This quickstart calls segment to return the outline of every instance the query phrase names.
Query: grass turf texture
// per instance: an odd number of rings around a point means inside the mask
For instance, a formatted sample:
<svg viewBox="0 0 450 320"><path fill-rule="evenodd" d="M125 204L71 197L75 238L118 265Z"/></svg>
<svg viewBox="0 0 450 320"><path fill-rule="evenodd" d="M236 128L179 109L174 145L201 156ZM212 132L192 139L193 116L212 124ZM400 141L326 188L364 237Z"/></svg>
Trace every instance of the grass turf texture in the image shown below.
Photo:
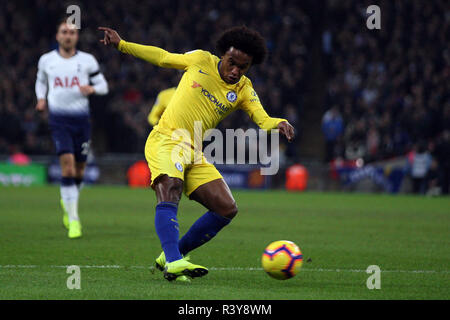
<svg viewBox="0 0 450 320"><path fill-rule="evenodd" d="M153 268L154 260L161 251L153 223L156 200L152 190L97 186L83 189L80 204L80 215L83 226L83 239L69 240L62 225L62 214L59 205L59 187L0 188L0 299L260 299L450 299L450 198L331 193L289 193L281 191L254 192L233 191L240 210L235 220L214 239L191 253L191 261L210 267L210 274L188 284L165 281L161 273ZM263 250L270 242L283 239L291 240L298 244L303 253L304 263L301 272L293 279L282 281L272 279L262 271L260 261ZM181 236L198 217L206 211L202 206L183 197L178 214ZM81 290L69 290L66 286L68 265L81 265ZM365 271L369 265L378 265L381 269L381 290L370 290L365 286L369 275Z"/></svg>

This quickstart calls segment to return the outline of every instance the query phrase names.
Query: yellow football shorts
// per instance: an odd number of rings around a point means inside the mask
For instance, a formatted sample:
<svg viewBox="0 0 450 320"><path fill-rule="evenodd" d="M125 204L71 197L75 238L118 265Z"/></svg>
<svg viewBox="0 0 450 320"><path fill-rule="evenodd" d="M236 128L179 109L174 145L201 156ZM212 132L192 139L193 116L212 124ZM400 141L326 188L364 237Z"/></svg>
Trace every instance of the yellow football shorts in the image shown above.
<svg viewBox="0 0 450 320"><path fill-rule="evenodd" d="M200 150L196 153L191 145L186 143L181 140L176 140L169 136L156 130L152 130L147 139L145 147L145 155L151 174L151 188L156 179L160 176L165 174L171 177L178 178L184 181L184 192L187 197L200 186L214 180L223 178L213 164L209 163Z"/></svg>

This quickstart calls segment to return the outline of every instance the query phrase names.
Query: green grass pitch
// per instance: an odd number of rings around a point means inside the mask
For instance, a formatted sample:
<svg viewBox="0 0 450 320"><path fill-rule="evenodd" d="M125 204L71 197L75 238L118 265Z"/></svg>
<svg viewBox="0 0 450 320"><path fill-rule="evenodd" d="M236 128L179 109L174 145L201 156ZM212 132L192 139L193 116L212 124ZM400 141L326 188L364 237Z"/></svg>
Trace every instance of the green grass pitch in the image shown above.
<svg viewBox="0 0 450 320"><path fill-rule="evenodd" d="M153 268L154 260L161 251L153 222L156 202L154 192L150 190L97 186L83 189L80 202L80 215L83 226L83 239L69 240L62 225L58 186L22 188L0 188L0 299L195 299L222 300L249 299L267 300L316 299L450 299L450 199L403 196L332 193L289 193L281 191L233 191L240 210L235 220L214 239L191 253L191 261L211 268L209 274L188 284L165 281L160 272ZM298 244L303 253L304 263L301 272L293 279L282 281L271 279L261 268L260 259L265 246L274 240L291 240ZM206 210L198 204L183 197L178 213L181 235ZM369 276L366 272L368 265L378 265L381 270L381 289L369 290L365 284ZM66 271L68 265L79 265L81 272L81 290L69 290L66 285L69 275Z"/></svg>

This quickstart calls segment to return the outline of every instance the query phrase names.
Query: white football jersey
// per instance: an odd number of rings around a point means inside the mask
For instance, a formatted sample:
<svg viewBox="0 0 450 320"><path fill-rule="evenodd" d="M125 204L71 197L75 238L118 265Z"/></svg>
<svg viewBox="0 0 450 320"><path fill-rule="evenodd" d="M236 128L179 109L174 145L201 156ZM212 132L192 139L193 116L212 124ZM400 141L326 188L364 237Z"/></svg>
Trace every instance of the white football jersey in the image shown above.
<svg viewBox="0 0 450 320"><path fill-rule="evenodd" d="M102 95L108 93L108 85L103 75L100 71L98 63L94 56L88 53L78 50L75 55L69 58L62 57L56 49L41 56L38 63L38 69L35 90L38 99L47 99L48 108L51 114L66 115L89 115L89 99L81 93L80 86L89 85L93 85L96 94Z"/></svg>

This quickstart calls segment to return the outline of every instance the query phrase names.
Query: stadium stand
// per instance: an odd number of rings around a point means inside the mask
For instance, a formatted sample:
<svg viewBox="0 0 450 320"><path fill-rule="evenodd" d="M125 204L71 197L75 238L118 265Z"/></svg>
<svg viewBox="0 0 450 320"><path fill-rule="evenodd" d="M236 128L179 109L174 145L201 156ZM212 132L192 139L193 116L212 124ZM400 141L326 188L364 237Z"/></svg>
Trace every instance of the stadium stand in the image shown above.
<svg viewBox="0 0 450 320"><path fill-rule="evenodd" d="M161 69L105 48L98 42L101 35L97 30L99 25L114 27L127 40L161 47L173 52L184 52L198 48L215 52L214 41L223 30L231 26L244 24L261 32L267 40L269 56L263 65L251 70L249 75L268 113L276 117L285 117L296 126L298 135L295 144L281 146L290 164L297 163L310 148L316 159L333 159L337 157L349 160L363 158L365 163L408 155L416 144L424 142L433 158L432 173L442 181L448 181L449 172L450 100L450 52L448 46L450 36L448 3L444 0L428 1L380 1L382 30L370 30L366 28L367 8L372 1L343 0L299 1L289 0L224 2L220 1L145 1L131 2L112 0L105 3L82 1L74 2L81 7L81 28L79 48L95 55L110 86L110 93L107 97L91 97L94 149L96 153L141 153L150 128L146 119L157 93L176 84L177 71ZM0 51L1 76L0 81L0 154L7 155L18 149L28 155L52 154L53 148L45 116L34 111L35 100L34 87L38 57L43 53L56 48L55 25L66 12L67 3L39 0L0 2L0 34L7 48ZM332 107L342 120L342 132L329 143L322 129L322 118ZM255 127L249 118L237 112L222 122L219 128Z"/></svg>
<svg viewBox="0 0 450 320"><path fill-rule="evenodd" d="M110 152L133 153L142 152L150 128L145 120L158 92L176 84L177 74L175 70L157 68L149 64L104 48L99 42L101 35L97 30L97 26L110 26L116 28L122 37L130 41L158 46L172 52L185 52L199 48L215 52L214 41L223 30L234 25L244 25L259 30L266 38L270 55L263 66L251 70L250 77L268 112L274 116L283 116L287 107L290 120L295 121L298 116L302 92L301 88L306 76L302 70L306 64L308 43L311 33L308 27L308 17L295 1L245 1L232 4L219 1L159 1L131 2L113 0L106 3L86 2L81 3L81 27L79 49L92 53L98 60L110 87L110 94L106 97L91 97L94 135L94 149L98 152ZM35 103L34 84L38 59L41 54L57 47L54 38L57 20L64 15L68 4L35 0L26 2L1 2L0 7L0 34L9 48L0 53L3 76L0 83L0 104L1 124L0 153L8 153L12 145L18 145L29 155L54 152L47 127L45 115L36 114L33 109ZM230 116L221 127L253 126L249 118L241 116ZM298 72L291 72L294 65ZM294 35L297 41L292 42Z"/></svg>

